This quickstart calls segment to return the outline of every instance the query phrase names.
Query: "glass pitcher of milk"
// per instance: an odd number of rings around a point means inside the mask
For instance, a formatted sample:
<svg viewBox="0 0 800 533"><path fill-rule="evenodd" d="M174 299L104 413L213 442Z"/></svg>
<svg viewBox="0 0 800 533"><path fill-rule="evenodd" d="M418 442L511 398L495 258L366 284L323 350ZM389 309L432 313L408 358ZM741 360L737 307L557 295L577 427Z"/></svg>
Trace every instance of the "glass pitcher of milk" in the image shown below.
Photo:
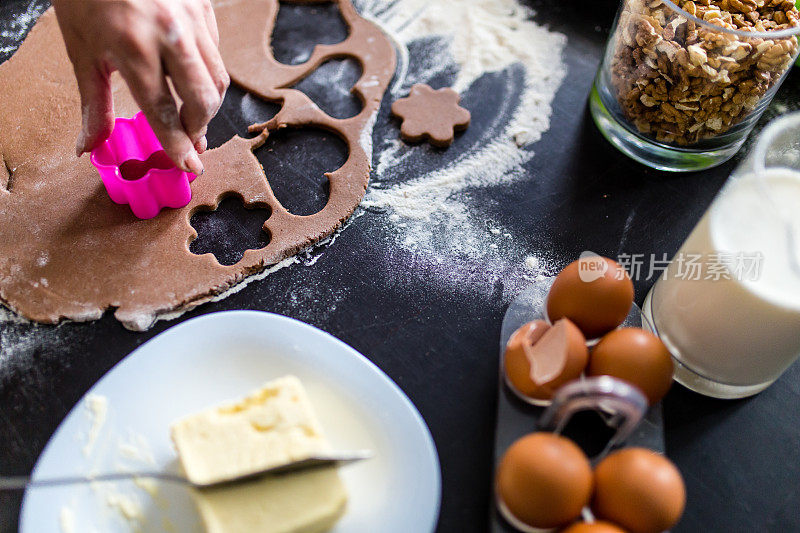
<svg viewBox="0 0 800 533"><path fill-rule="evenodd" d="M740 398L758 393L774 382L800 355L800 111L775 120L761 134L750 155L736 170L647 296L643 309L654 331L670 349L675 360L675 379L696 392L719 398Z"/></svg>

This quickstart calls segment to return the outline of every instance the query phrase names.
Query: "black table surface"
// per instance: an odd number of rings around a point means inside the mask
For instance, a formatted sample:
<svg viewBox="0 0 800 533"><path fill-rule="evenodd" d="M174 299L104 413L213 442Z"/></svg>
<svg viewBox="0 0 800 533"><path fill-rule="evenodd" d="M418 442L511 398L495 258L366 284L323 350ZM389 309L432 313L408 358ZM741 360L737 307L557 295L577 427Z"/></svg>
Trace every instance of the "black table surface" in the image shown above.
<svg viewBox="0 0 800 533"><path fill-rule="evenodd" d="M444 481L439 531L485 531L488 524L497 384L498 339L505 306L503 276L489 276L488 296L474 297L424 285L414 263L406 270L387 267L386 261L403 260L403 254L385 249L387 240L375 239L375 221L384 214L367 212L352 223L312 266L284 269L220 302L205 305L172 322L160 322L146 333L127 332L109 315L94 323L43 326L7 323L0 332L0 475L26 474L67 412L102 375L139 345L178 322L206 313L234 309L260 309L298 318L335 335L371 359L401 386L423 415L436 441ZM551 127L534 148L537 155L526 166L527 177L505 186L475 190L476 199L485 198L492 217L522 237L532 253L545 252L563 267L587 248L612 257L622 253L673 255L739 160L699 173L672 174L653 171L626 158L603 139L587 114L587 96L618 4L610 0L588 2L531 1L537 20L569 36L565 59L569 72L555 99ZM664 401L666 452L682 470L689 491L686 513L675 531L800 531L800 365L796 364L773 386L756 397L735 402L707 399L676 385ZM307 137L286 135L275 149L258 154L271 173L273 186L299 209L312 209L326 194L319 181L294 197L289 183L298 164L303 175L333 169L341 160L343 147L320 134ZM210 131L210 144L217 145L247 126L238 111L244 93L233 88ZM793 72L759 125L800 103L800 71ZM0 494L0 532L16 531L21 495ZM12 28L15 17L43 1L3 0L0 6L0 29ZM385 104L374 135L397 135ZM464 102L479 104L492 84L477 84ZM490 118L480 105L473 106L473 129ZM0 61L12 54L8 33L0 35ZM636 281L636 298L640 303L653 281ZM439 152L422 150L433 165ZM283 20L291 27L292 7ZM341 31L333 20L330 32ZM275 111L264 104L263 113Z"/></svg>

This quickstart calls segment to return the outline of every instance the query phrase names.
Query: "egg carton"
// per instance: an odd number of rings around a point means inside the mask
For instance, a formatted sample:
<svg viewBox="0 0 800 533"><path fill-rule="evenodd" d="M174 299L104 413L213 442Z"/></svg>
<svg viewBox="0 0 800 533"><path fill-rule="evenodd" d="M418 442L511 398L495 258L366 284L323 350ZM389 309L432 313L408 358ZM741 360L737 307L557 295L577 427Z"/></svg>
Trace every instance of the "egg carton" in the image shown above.
<svg viewBox="0 0 800 533"><path fill-rule="evenodd" d="M503 369L503 356L508 339L522 325L533 320L546 318L545 304L548 293L555 277L539 280L518 295L508 308L502 324L500 346L497 415L494 462L496 469L505 451L519 438L536 431L553 431L567 436L580 444L594 464L613 450L624 445L642 447L663 453L665 448L662 408L660 402L647 408L647 401L637 389L617 379L606 376L579 379L560 388L550 406L535 406L520 399L506 384ZM514 533L519 532L500 514L492 486L490 529L491 533ZM634 304L622 327L642 327L644 319L638 306Z"/></svg>

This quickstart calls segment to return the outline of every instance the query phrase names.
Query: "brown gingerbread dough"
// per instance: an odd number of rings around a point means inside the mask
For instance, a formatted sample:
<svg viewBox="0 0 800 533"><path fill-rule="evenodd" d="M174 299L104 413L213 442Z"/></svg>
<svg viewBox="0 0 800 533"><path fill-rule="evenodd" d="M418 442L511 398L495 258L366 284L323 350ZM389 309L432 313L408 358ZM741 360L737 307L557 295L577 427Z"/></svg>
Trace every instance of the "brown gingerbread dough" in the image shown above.
<svg viewBox="0 0 800 533"><path fill-rule="evenodd" d="M45 12L14 56L0 67L0 249L0 301L27 318L52 324L62 319L92 320L110 308L126 327L138 330L148 328L159 314L197 306L263 269L332 234L352 213L364 195L371 166L360 139L371 132L372 120L394 71L395 57L391 43L374 25L359 17L348 0L336 0L351 31L347 40L338 45L318 46L307 63L295 66L280 65L271 57L269 42L278 8L278 0L224 1L217 8L223 53L234 81L284 105L278 115L265 125L267 130L253 140L237 137L201 156L207 172L193 183L193 201L184 209L166 210L152 220L137 220L126 206L112 203L88 157L75 158L73 142L80 125L80 104L75 80L52 10ZM263 144L270 129L316 125L330 130L344 139L351 153L342 168L327 174L330 184L330 199L323 210L311 216L293 216L278 202L252 150ZM188 245L197 235L188 220L198 208L215 208L223 197L238 194L247 206L269 207L272 213L264 226L272 238L265 248L246 251L237 265L221 266L211 254L193 255ZM340 121L327 116L301 92L286 88L306 76L327 58L353 56L363 65L363 75L353 90L364 100L364 109L355 117ZM122 79L115 75L112 82L118 116L131 116L138 111Z"/></svg>
<svg viewBox="0 0 800 533"><path fill-rule="evenodd" d="M391 108L392 114L402 120L401 129L401 137L408 142L415 143L427 139L432 145L440 147L449 147L452 143L456 132L467 128L471 119L470 112L459 105L460 95L449 87L436 90L425 84L415 84L411 89L408 96L394 102Z"/></svg>

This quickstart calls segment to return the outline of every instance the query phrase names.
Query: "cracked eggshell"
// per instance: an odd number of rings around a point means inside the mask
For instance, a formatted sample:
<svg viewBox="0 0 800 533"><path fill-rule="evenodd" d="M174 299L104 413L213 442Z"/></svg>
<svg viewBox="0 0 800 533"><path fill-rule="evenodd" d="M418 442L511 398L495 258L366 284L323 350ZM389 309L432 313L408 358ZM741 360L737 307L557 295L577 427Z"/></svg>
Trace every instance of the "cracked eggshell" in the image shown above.
<svg viewBox="0 0 800 533"><path fill-rule="evenodd" d="M590 463L581 449L569 439L548 432L539 432L526 435L515 442L506 452L501 460L496 473L496 488L498 503L519 521L534 528L552 528L566 525L578 518L583 507L588 504L592 494L593 479Z"/></svg>
<svg viewBox="0 0 800 533"><path fill-rule="evenodd" d="M548 401L563 384L579 377L587 366L589 354L584 337L580 330L568 319L561 319L551 326L540 319L523 325L512 335L507 344L504 359L504 369L506 380L513 391L527 400L540 403Z"/></svg>
<svg viewBox="0 0 800 533"><path fill-rule="evenodd" d="M613 260L598 255L574 261L558 274L548 294L546 307L549 320L553 322L564 317L568 318L578 326L587 338L594 339L616 328L625 320L633 304L634 294L633 282L624 268Z"/></svg>
<svg viewBox="0 0 800 533"><path fill-rule="evenodd" d="M592 350L587 371L588 376L609 375L623 380L639 388L645 395L652 406L664 397L672 385L674 365L669 351L658 337L644 330L637 328L621 328L606 334Z"/></svg>
<svg viewBox="0 0 800 533"><path fill-rule="evenodd" d="M621 526L632 533L658 533L671 529L679 520L685 507L686 493L682 476L676 466L667 458L651 450L643 448L626 448L613 453L604 458L595 468L595 491L592 503L592 510L597 517L610 521Z"/></svg>

